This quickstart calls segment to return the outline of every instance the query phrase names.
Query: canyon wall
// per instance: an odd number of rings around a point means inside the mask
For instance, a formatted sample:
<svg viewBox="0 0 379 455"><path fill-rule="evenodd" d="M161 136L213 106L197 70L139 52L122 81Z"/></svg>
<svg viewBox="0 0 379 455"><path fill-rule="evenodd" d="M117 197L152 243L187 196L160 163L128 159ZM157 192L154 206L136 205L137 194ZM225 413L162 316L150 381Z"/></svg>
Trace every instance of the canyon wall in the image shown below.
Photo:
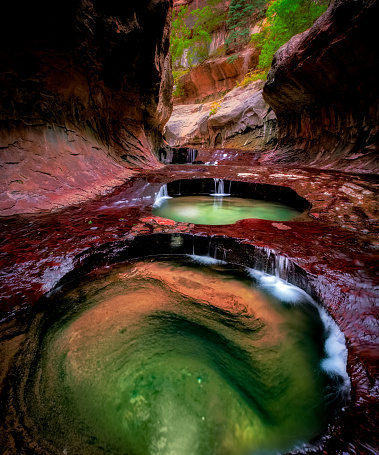
<svg viewBox="0 0 379 455"><path fill-rule="evenodd" d="M240 82L249 70L255 68L258 63L259 53L254 47L248 46L236 55L236 59L230 59L230 57L222 57L209 59L199 65L194 67L189 73L183 75L180 79L180 94L174 99L174 104L193 104L218 99L226 92L234 88L237 82Z"/></svg>
<svg viewBox="0 0 379 455"><path fill-rule="evenodd" d="M236 87L228 93L219 101L196 104L175 105L170 119L165 126L165 138L171 147L188 147L192 148L205 147L214 147L233 148L243 150L261 150L272 149L276 143L276 115L262 97L262 91L263 81L257 81L245 86Z"/></svg>
<svg viewBox="0 0 379 455"><path fill-rule="evenodd" d="M154 155L161 145L163 126L170 116L172 108L171 97L172 88L171 59L169 53L169 38L172 2L168 0L142 0L135 2L108 0L70 0L64 3L52 3L45 0L34 2L24 1L8 2L0 7L1 20L0 73L0 215L54 209L107 191L132 174L132 168L161 166Z"/></svg>
<svg viewBox="0 0 379 455"><path fill-rule="evenodd" d="M376 28L379 11L379 2L374 0L336 0L308 31L295 36L276 53L262 95L275 112L278 120L278 150L267 155L265 161L270 163L305 164L319 167L361 172L377 172L379 168L378 150L379 146L379 113L378 90L379 52Z"/></svg>

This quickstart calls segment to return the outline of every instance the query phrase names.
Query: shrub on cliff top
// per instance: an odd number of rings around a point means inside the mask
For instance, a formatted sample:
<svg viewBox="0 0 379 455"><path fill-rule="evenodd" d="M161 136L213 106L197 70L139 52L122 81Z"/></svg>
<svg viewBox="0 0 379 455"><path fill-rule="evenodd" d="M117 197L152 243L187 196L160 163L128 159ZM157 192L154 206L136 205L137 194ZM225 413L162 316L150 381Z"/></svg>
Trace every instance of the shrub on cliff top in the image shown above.
<svg viewBox="0 0 379 455"><path fill-rule="evenodd" d="M250 38L250 27L253 21L255 21L263 16L267 0L231 0L229 8L228 17L226 22L229 33L225 43L228 49L233 51L242 47L248 43Z"/></svg>
<svg viewBox="0 0 379 455"><path fill-rule="evenodd" d="M271 64L273 56L278 49L295 35L303 32L312 26L316 19L327 10L329 0L274 0L266 11L266 20L261 33L253 35L251 40L257 47L261 48L261 54L259 60L258 68L267 71Z"/></svg>
<svg viewBox="0 0 379 455"><path fill-rule="evenodd" d="M178 62L182 57L185 51L187 51L187 60L190 66L203 61L208 57L208 45L211 41L212 32L218 28L221 23L225 21L226 17L223 9L218 8L218 5L226 0L208 0L208 5L202 8L194 10L189 14L187 6L180 7L178 11L174 10L172 18L172 26L170 43L170 47L173 63ZM186 22L188 22L191 15L194 22L193 28L189 28Z"/></svg>

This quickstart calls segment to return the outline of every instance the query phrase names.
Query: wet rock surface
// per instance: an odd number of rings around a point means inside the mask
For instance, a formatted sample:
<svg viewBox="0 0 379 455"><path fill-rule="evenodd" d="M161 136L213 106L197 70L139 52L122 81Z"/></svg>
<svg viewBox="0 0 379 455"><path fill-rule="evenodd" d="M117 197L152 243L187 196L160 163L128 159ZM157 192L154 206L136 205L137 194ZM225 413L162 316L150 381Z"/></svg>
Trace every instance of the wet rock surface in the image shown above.
<svg viewBox="0 0 379 455"><path fill-rule="evenodd" d="M0 84L2 88L0 99L0 215L54 209L104 193L132 174L132 167L160 167L154 153L161 145L163 126L171 114L171 94L172 88L171 59L168 53L171 5L169 0L156 1L126 2L122 5L97 0L84 2L70 1L62 7L43 1L33 5L25 1L3 5L1 9Z"/></svg>
<svg viewBox="0 0 379 455"><path fill-rule="evenodd" d="M346 173L306 168L288 168L281 166L243 166L243 152L239 165L199 166L178 165L166 167L162 170L144 170L109 195L48 215L28 215L2 218L0 257L1 279L1 311L7 322L2 323L4 331L12 321L22 321L24 316L43 294L49 291L64 277L73 277L117 260L163 252L169 248L176 252L206 254L233 262L251 265L252 257L250 248L261 248L267 258L266 267L274 267L277 254L285 257L303 270L311 286L308 290L330 313L346 336L349 354L348 366L352 384L351 403L332 426L321 448L311 453L336 453L376 454L379 446L376 435L378 391L377 351L378 333L377 320L379 248L378 197L379 183L378 176ZM179 179L191 179L199 176L288 186L312 204L308 217L301 221L277 222L249 219L225 226L209 226L175 222L152 216L152 205L161 185Z"/></svg>
<svg viewBox="0 0 379 455"><path fill-rule="evenodd" d="M13 18L0 29L2 43L12 43L1 49L1 170L1 215L0 226L0 285L1 339L14 338L13 349L0 353L2 385L13 356L23 342L32 309L43 295L58 285L105 265L130 258L162 253L205 254L239 264L251 265L259 250L263 269L275 274L288 260L292 265L291 278L313 295L328 310L346 336L348 351L348 370L352 383L351 401L311 453L335 455L363 455L379 453L377 429L379 389L378 377L379 223L377 160L378 97L376 84L378 49L373 35L378 9L378 1L336 1L311 30L294 38L280 50L263 94L278 116L280 148L250 153L223 149L199 151L196 160L213 165L161 166L152 153L160 140L162 124L169 115L170 77L161 76L169 73L167 27L170 1L141 1L134 11L128 2L118 4L99 1L81 3L69 2L58 15L48 3L8 5L11 11L1 17ZM309 216L301 220L282 222L247 219L228 226L192 225L152 216L152 204L162 184L179 179L204 177L288 186L311 203ZM87 203L78 204L53 213L38 213L86 199ZM125 183L110 192L111 188L125 178ZM95 198L94 193L109 193Z"/></svg>

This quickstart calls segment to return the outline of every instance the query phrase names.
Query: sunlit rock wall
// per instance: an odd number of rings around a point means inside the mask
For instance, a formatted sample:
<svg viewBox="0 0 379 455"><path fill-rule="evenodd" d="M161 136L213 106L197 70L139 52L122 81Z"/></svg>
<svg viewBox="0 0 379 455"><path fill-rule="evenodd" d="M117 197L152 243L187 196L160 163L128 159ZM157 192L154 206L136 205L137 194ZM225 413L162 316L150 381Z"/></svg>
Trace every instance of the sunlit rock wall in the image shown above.
<svg viewBox="0 0 379 455"><path fill-rule="evenodd" d="M192 104L211 100L218 99L226 92L234 88L237 82L240 82L249 70L255 68L258 62L259 53L254 47L247 47L239 53L235 60L231 60L227 57L216 58L208 60L195 67L188 73L183 75L180 79L180 93L174 100L175 104Z"/></svg>
<svg viewBox="0 0 379 455"><path fill-rule="evenodd" d="M172 77L169 50L169 39L172 2L165 0L118 1L114 0L68 0L65 4L43 0L33 2L22 0L18 2L7 2L0 7L1 24L0 31L0 215L54 209L105 192L132 174L131 168L161 166L154 156L161 144L163 126L171 114Z"/></svg>
<svg viewBox="0 0 379 455"><path fill-rule="evenodd" d="M179 105L174 106L173 113L165 128L165 137L170 146L177 147L218 147L235 148L245 150L259 150L272 149L276 142L276 117L272 110L262 97L262 81L257 81L245 86L237 87L232 90L216 103L211 102L199 104Z"/></svg>
<svg viewBox="0 0 379 455"><path fill-rule="evenodd" d="M378 150L379 146L379 112L378 89L379 51L377 43L377 20L379 16L379 2L375 0L336 0L323 16L319 18L311 29L294 37L276 53L263 93L264 99L270 104L277 116L279 127L278 137L279 147L275 154L271 154L266 159L274 162L307 164L327 168L366 172L376 172L379 168Z"/></svg>

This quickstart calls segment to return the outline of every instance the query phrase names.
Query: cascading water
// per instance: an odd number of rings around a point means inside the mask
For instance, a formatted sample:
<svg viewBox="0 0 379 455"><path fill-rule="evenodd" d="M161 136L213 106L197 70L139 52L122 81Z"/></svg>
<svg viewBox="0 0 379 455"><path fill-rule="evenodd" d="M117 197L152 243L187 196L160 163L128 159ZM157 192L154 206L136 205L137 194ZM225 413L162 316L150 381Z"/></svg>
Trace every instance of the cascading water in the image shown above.
<svg viewBox="0 0 379 455"><path fill-rule="evenodd" d="M168 194L168 189L166 184L165 184L163 185L162 185L158 192L158 193L155 194L155 199L153 207L158 207L166 200L171 198Z"/></svg>
<svg viewBox="0 0 379 455"><path fill-rule="evenodd" d="M225 193L224 184L224 180L219 178L214 178L215 188L214 193L211 194L211 196L230 196L231 182L230 180L229 189L229 193Z"/></svg>
<svg viewBox="0 0 379 455"><path fill-rule="evenodd" d="M191 164L195 161L197 154L197 150L195 149L188 149L187 152L187 163Z"/></svg>
<svg viewBox="0 0 379 455"><path fill-rule="evenodd" d="M299 447L321 434L348 393L349 385L346 373L346 349L342 335L332 321L319 311L316 304L301 290L260 272L228 265L207 257L194 256L190 258L154 259L129 263L95 273L71 291L57 291L34 318L27 334L27 344L15 355L11 392L1 398L8 413L6 425L13 425L4 449L16 446L23 453L33 446L32 450L80 455L117 454L156 455L237 455L243 453L272 455Z"/></svg>
<svg viewBox="0 0 379 455"><path fill-rule="evenodd" d="M161 163L166 164L171 164L173 160L173 153L174 153L172 148L167 148L167 150L163 150L160 152L159 159Z"/></svg>

